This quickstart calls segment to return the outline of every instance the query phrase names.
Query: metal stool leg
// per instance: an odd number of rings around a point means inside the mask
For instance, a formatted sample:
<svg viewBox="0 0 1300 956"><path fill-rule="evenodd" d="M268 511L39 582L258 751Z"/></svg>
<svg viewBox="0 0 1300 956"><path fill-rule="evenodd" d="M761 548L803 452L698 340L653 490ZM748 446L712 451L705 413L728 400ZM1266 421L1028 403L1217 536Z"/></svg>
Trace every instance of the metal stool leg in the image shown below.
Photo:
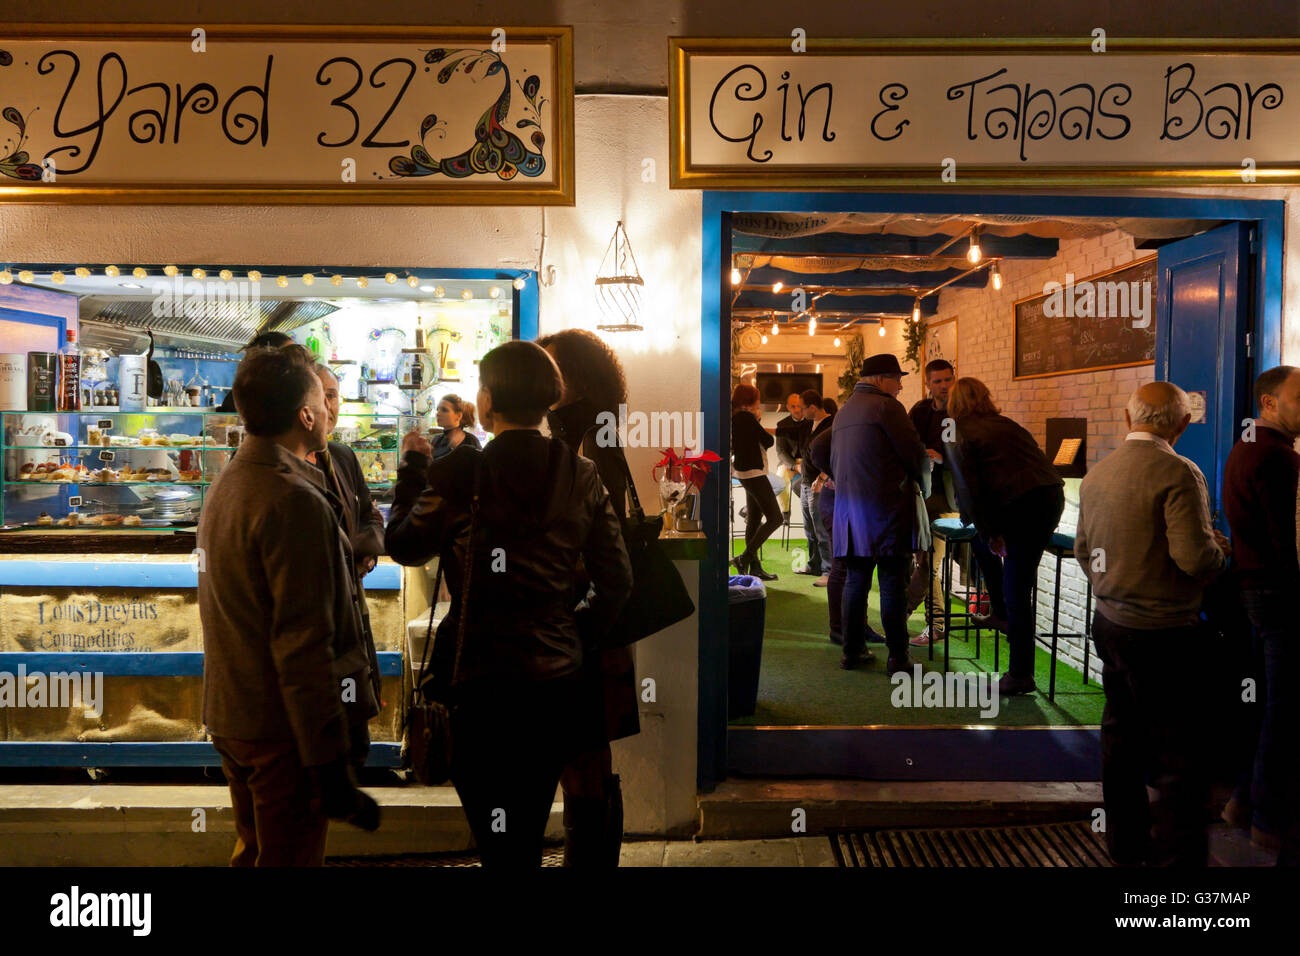
<svg viewBox="0 0 1300 956"><path fill-rule="evenodd" d="M948 636L953 630L953 548L944 548L944 573L943 577L944 589L944 673L948 672ZM953 544L949 540L948 544Z"/></svg>
<svg viewBox="0 0 1300 956"><path fill-rule="evenodd" d="M1055 573L1051 641L1051 657L1049 667L1049 700L1054 700L1058 645L1061 568L1062 563L1061 555L1057 552ZM1036 615L1034 621L1036 628Z"/></svg>
<svg viewBox="0 0 1300 956"><path fill-rule="evenodd" d="M926 608L925 613L927 632L929 639L929 660L934 661L934 643L932 603L933 597L933 574L934 548L934 538L932 534L932 543L927 555L926 575L927 573Z"/></svg>
<svg viewBox="0 0 1300 956"><path fill-rule="evenodd" d="M1084 652L1083 685L1087 685L1089 681L1090 647L1091 635L1091 586L1090 579L1086 579L1084 629Z"/></svg>

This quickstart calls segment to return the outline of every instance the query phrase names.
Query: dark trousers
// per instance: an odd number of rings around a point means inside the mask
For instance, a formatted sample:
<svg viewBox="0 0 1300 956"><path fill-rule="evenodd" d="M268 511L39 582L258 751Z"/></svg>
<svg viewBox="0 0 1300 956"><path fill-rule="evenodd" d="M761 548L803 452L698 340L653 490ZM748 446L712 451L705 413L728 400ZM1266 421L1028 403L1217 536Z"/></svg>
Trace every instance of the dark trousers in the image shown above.
<svg viewBox="0 0 1300 956"><path fill-rule="evenodd" d="M246 741L214 736L212 742L222 759L222 765L230 790L237 838L230 865L234 867L321 866L324 860L328 822L322 811L319 793L311 774L301 763L294 741Z"/></svg>
<svg viewBox="0 0 1300 956"><path fill-rule="evenodd" d="M842 605L844 588L847 572L843 559L832 556L829 567L827 589L829 624L829 632L831 637L839 639L839 644L843 641L842 618ZM829 541L833 533L834 499L833 491L824 488L820 497L820 515ZM867 609L864 601L864 616Z"/></svg>
<svg viewBox="0 0 1300 956"><path fill-rule="evenodd" d="M740 482L746 494L746 553L757 560L759 547L783 524L783 514L769 479L765 474L751 478L742 478Z"/></svg>
<svg viewBox="0 0 1300 956"><path fill-rule="evenodd" d="M906 658L908 649L906 585L911 563L911 554L872 557L847 556L839 559L846 569L842 600L842 626L845 656L860 654L866 644L867 604L873 572L877 573L879 582L881 614L890 658Z"/></svg>
<svg viewBox="0 0 1300 956"><path fill-rule="evenodd" d="M1295 596L1280 591L1251 589L1243 592L1244 604L1262 650L1262 679L1257 688L1257 707L1262 710L1257 749L1253 765L1251 792L1254 825L1283 839L1278 865L1300 866L1300 703L1296 693L1300 683L1300 653L1297 647L1293 612L1290 602Z"/></svg>
<svg viewBox="0 0 1300 956"><path fill-rule="evenodd" d="M986 583L994 615L1007 621L1009 633L1009 674L1020 679L1033 677L1036 624L1034 619L1032 595L1043 554L1059 522L1065 504L1062 486L1041 486L1017 498L1007 506L1006 512L1013 517L1003 534L1007 557L1000 558L992 553L981 535L973 539L972 546Z"/></svg>
<svg viewBox="0 0 1300 956"><path fill-rule="evenodd" d="M575 676L486 688L469 693L454 709L452 779L477 845L483 867L535 868L541 865L545 831L563 768L576 753L576 721L582 717L580 683Z"/></svg>
<svg viewBox="0 0 1300 956"><path fill-rule="evenodd" d="M1203 669L1210 658L1205 632L1197 626L1152 630L1131 629L1111 622L1098 612L1094 615L1092 635L1103 666L1103 687L1106 699L1101 726L1102 777L1108 851L1115 862L1122 865L1171 862L1181 866L1206 866L1208 849L1206 819L1210 781L1202 749L1205 735L1202 723L1205 700L1195 689L1203 683ZM1152 811L1146 788L1149 781L1161 796Z"/></svg>

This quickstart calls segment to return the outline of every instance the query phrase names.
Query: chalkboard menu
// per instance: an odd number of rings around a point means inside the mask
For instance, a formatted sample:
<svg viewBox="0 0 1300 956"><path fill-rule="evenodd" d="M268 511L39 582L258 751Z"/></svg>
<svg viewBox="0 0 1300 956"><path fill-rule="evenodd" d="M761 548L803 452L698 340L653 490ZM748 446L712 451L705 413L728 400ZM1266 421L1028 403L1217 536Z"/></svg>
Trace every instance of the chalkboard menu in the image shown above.
<svg viewBox="0 0 1300 956"><path fill-rule="evenodd" d="M1048 283L1043 294L1016 301L1013 307L1013 378L1022 379L1154 363L1157 257L1151 256L1139 262L1081 280L1068 272L1062 281Z"/></svg>

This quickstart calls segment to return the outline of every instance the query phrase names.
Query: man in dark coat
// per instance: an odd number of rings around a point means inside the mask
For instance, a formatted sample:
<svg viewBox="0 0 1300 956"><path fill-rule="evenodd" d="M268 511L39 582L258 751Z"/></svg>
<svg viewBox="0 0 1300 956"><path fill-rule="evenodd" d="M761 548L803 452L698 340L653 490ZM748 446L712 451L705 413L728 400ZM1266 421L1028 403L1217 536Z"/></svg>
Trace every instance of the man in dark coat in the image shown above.
<svg viewBox="0 0 1300 956"><path fill-rule="evenodd" d="M381 680L368 609L362 580L375 566L384 549L384 527L382 515L374 503L361 466L354 451L345 444L331 441L323 452L312 453L307 460L320 469L327 488L333 491L341 507L336 516L352 550L359 608L362 614L362 635L370 662L373 694L381 706ZM348 708L353 767L360 773L370 750L369 718L358 705ZM315 371L322 385L328 418L327 427L330 433L338 426L340 396L338 379L326 365L317 362Z"/></svg>
<svg viewBox="0 0 1300 956"><path fill-rule="evenodd" d="M834 557L843 559L847 570L842 607L844 655L840 665L848 670L871 655L865 654L866 606L873 572L878 571L882 617L889 653L888 674L912 667L908 651L906 589L912 556L919 543L916 502L917 484L928 497L929 472L926 449L897 396L904 373L893 354L880 354L865 359L853 394L833 420L831 462L836 485L833 537Z"/></svg>

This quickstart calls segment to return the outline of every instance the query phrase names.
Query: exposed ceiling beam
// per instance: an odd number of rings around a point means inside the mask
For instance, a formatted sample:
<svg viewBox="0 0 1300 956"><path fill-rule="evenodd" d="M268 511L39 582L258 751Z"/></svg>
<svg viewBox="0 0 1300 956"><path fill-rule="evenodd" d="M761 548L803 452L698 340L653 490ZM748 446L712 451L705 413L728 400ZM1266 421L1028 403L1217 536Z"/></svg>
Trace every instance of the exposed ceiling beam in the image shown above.
<svg viewBox="0 0 1300 956"><path fill-rule="evenodd" d="M770 267L753 268L744 282L744 288L771 288L778 280L784 285L782 292L788 294L791 289L862 288L867 295L867 290L891 289L898 292L907 291L918 294L915 290L929 290L945 282L964 287L981 288L988 283L985 275L971 272L964 257L953 261L953 268L914 272L864 269L841 272L802 273Z"/></svg>
<svg viewBox="0 0 1300 956"><path fill-rule="evenodd" d="M875 313L898 314L911 314L916 296L895 294L875 295L847 295L831 293L822 295L817 299L815 312L819 315L824 312L841 312L853 314ZM747 309L790 312L791 308L790 296L785 292L774 294L769 290L745 290L733 303L732 310ZM937 314L937 298L922 299L922 314L927 316Z"/></svg>
<svg viewBox="0 0 1300 956"><path fill-rule="evenodd" d="M891 255L896 254L927 257L950 244L954 237L944 234L917 237L888 234L855 234L830 232L792 238L772 238L732 233L732 253L759 253L789 255L797 254L846 257ZM984 256L992 257L1030 259L1051 259L1057 255L1059 248L1058 239L1023 235L1007 237L984 234L979 240Z"/></svg>

